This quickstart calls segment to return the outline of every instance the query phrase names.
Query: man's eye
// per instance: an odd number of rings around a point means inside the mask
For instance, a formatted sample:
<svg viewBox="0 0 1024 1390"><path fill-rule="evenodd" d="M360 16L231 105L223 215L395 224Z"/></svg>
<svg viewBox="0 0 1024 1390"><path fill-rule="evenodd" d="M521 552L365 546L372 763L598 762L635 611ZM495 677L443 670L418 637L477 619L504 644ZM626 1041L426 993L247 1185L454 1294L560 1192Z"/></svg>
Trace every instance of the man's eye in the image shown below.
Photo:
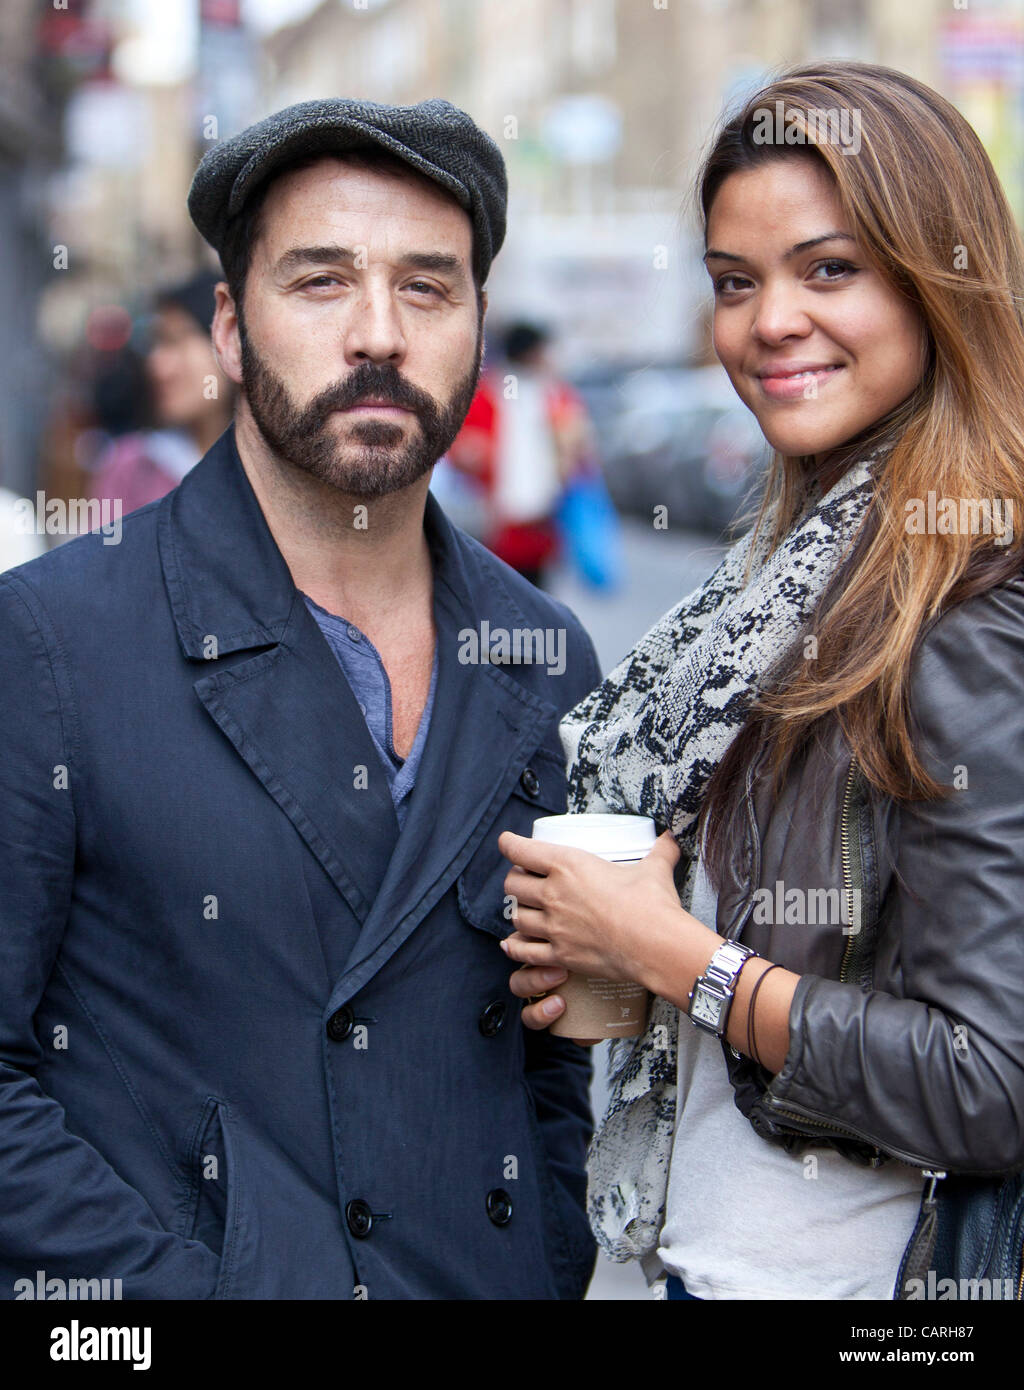
<svg viewBox="0 0 1024 1390"><path fill-rule="evenodd" d="M326 273L316 276L304 282L304 288L313 287L328 284L334 284L338 283L337 277Z"/></svg>
<svg viewBox="0 0 1024 1390"><path fill-rule="evenodd" d="M406 287L417 293L423 293L435 295L440 295L440 290L429 282L417 281L411 283Z"/></svg>

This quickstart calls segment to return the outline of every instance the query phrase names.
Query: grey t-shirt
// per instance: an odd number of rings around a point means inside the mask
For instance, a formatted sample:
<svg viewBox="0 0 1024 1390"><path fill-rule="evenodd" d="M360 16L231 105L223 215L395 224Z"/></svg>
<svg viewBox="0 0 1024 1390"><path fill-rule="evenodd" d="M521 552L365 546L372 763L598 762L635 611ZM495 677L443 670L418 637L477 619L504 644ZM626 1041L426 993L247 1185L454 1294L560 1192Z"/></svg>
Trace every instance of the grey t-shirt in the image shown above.
<svg viewBox="0 0 1024 1390"><path fill-rule="evenodd" d="M392 707L390 683L380 655L366 636L347 620L320 607L307 595L303 594L306 605L318 624L339 663L360 706L385 773L400 827L404 825L408 809L408 799L413 787L429 729L436 688L438 665L436 649L428 696L411 750L403 761L395 752L392 735Z"/></svg>
<svg viewBox="0 0 1024 1390"><path fill-rule="evenodd" d="M816 1148L796 1156L760 1137L735 1105L720 1041L682 1016L679 1030L677 1111L664 1224L657 1254L666 1269L680 1278L689 1292L707 1299L891 1299L900 1261L917 1219L924 1180L921 1170L894 1160L877 1169L861 1168L832 1149ZM691 912L704 924L715 926L716 897L700 863Z"/></svg>

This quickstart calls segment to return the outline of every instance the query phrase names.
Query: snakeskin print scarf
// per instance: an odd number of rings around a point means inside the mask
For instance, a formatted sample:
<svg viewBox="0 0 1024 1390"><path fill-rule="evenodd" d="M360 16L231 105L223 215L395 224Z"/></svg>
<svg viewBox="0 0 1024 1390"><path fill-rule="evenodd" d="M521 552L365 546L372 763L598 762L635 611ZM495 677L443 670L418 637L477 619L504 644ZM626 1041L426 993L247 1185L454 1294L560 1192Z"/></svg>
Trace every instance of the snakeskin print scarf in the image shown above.
<svg viewBox="0 0 1024 1390"><path fill-rule="evenodd" d="M689 908L698 866L696 827L707 782L740 728L762 681L798 640L826 584L853 541L873 494L876 452L850 466L833 488L798 519L772 554L768 555L771 521L736 542L704 584L667 613L593 692L565 715L559 730L568 761L569 812L606 811L643 815L672 830L689 864L679 898ZM609 1104L589 1150L588 1209L596 1239L615 1262L648 1256L660 1243L674 1130L679 1009L656 996L644 1034L611 1042L608 1065Z"/></svg>

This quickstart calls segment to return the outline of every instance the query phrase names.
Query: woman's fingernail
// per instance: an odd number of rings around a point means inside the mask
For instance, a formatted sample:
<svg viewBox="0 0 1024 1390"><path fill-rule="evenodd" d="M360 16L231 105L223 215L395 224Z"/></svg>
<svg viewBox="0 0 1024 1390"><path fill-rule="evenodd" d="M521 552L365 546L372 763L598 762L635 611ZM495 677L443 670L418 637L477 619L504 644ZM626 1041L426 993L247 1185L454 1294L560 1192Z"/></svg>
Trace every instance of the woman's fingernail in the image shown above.
<svg viewBox="0 0 1024 1390"><path fill-rule="evenodd" d="M499 942L500 948L508 955L508 947L507 940L503 939Z"/></svg>
<svg viewBox="0 0 1024 1390"><path fill-rule="evenodd" d="M550 986L564 981L567 977L567 972L563 969L550 969L544 971L542 975L543 983Z"/></svg>
<svg viewBox="0 0 1024 1390"><path fill-rule="evenodd" d="M564 1006L564 1001L557 995L547 997L543 1002L541 1006L543 1014L547 1017L552 1018L561 1012Z"/></svg>

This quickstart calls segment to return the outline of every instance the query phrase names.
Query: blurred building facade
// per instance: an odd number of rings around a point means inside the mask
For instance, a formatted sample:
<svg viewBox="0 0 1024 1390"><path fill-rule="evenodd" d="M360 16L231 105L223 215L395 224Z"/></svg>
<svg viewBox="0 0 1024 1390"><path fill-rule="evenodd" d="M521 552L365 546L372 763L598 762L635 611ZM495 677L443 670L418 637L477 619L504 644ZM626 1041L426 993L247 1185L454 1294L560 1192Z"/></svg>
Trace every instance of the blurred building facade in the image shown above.
<svg viewBox="0 0 1024 1390"><path fill-rule="evenodd" d="M29 486L34 476L36 443L41 431L48 398L47 361L36 330L40 298L51 275L52 252L48 247L46 209L48 179L62 159L61 124L62 89L55 66L49 62L35 0L5 0L0 9L0 305L0 460L0 483L20 492Z"/></svg>
<svg viewBox="0 0 1024 1390"><path fill-rule="evenodd" d="M0 476L24 477L50 384L39 340L55 361L67 360L88 342L92 315L115 303L137 310L157 285L213 260L188 220L184 197L204 149L272 110L313 97L342 94L402 104L441 95L463 107L499 142L508 162L511 192L508 242L491 276L492 321L524 314L544 319L555 331L564 367L707 359L707 293L699 263L691 194L695 167L725 104L740 99L782 64L821 56L879 61L914 74L952 98L977 127L1024 221L1024 0L670 0L322 0L300 20L268 34L251 28L244 0L182 0L162 13L184 33L190 60L177 72L155 74L128 58L145 40L153 11L139 0L5 1L0 10L0 229L6 253L0 266L0 343L14 368L0 387ZM54 245L69 248L65 267L52 267Z"/></svg>
<svg viewBox="0 0 1024 1390"><path fill-rule="evenodd" d="M496 311L546 317L560 332L564 356L571 366L593 359L702 360L706 355L704 285L698 274L692 207L692 174L726 102L740 98L782 64L831 55L880 62L909 72L957 100L978 126L1022 215L1021 140L1024 123L1024 6L1021 0L973 0L961 9L943 0L680 0L520 0L515 6L476 0L323 0L308 17L273 34L266 42L266 110L319 95L341 94L404 104L441 94L464 108L501 144L511 174L510 231L506 249L496 264L491 298Z"/></svg>

